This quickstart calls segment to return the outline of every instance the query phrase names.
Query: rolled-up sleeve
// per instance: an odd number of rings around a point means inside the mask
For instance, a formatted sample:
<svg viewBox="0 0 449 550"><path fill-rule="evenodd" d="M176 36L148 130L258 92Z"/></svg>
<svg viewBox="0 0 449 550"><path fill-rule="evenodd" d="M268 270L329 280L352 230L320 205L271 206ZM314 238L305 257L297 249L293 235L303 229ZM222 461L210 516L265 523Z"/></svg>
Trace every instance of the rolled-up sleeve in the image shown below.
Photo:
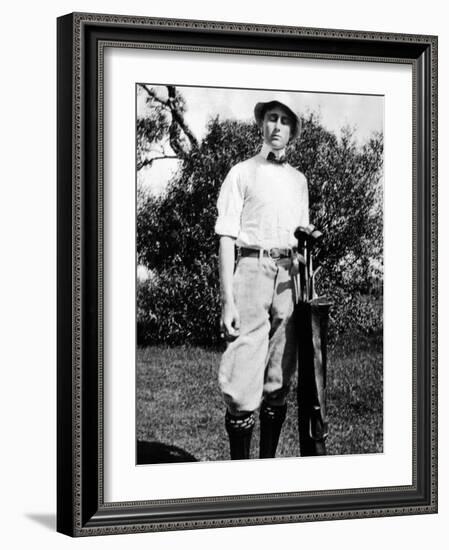
<svg viewBox="0 0 449 550"><path fill-rule="evenodd" d="M244 192L242 183L237 166L233 166L228 173L222 185L217 202L218 215L215 226L215 233L219 235L225 235L237 238L240 232L241 222L241 218L244 200Z"/></svg>

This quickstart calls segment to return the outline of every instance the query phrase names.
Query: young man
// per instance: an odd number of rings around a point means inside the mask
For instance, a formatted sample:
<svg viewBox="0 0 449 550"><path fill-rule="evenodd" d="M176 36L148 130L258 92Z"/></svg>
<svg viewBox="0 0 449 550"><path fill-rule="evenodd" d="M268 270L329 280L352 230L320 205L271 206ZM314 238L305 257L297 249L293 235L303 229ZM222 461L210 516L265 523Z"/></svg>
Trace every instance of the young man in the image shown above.
<svg viewBox="0 0 449 550"><path fill-rule="evenodd" d="M293 317L292 249L296 243L293 233L297 226L309 225L307 183L304 176L285 161L285 149L289 141L298 137L300 132L300 119L285 101L274 100L256 103L254 111L256 121L262 132L263 144L260 153L232 167L223 183L217 203L218 215L215 230L220 237L219 261L222 307L221 324L223 337L228 341L219 369L219 383L226 405L225 426L229 436L231 459L249 458L251 436L255 420L255 412L260 406L260 458L274 458L286 410L286 399L292 377L296 368L296 338ZM234 272L235 245L238 247L238 261Z"/></svg>

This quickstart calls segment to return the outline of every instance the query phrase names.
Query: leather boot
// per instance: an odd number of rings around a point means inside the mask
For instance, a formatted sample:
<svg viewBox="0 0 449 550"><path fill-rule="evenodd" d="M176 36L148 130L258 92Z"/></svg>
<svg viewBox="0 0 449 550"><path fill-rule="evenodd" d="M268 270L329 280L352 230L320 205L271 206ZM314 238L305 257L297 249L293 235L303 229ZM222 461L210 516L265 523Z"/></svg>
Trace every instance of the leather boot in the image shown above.
<svg viewBox="0 0 449 550"><path fill-rule="evenodd" d="M286 416L287 404L279 406L268 405L268 404L264 402L261 407L260 412L260 458L274 458L275 456L281 430L283 424Z"/></svg>
<svg viewBox="0 0 449 550"><path fill-rule="evenodd" d="M244 415L235 416L227 411L225 417L225 426L229 437L231 460L248 459L250 455L250 447L252 434L255 421L254 413L252 412L245 413Z"/></svg>

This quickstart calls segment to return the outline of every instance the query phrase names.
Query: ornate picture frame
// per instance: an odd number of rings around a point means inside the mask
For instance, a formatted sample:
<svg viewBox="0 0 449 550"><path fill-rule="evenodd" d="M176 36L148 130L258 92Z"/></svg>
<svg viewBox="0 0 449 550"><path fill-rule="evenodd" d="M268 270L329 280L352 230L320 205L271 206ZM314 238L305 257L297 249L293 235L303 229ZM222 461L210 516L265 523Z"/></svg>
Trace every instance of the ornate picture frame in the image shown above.
<svg viewBox="0 0 449 550"><path fill-rule="evenodd" d="M233 23L76 13L58 18L58 297L58 472L57 531L72 536L80 536L204 528L427 513L437 513L437 36L387 34L370 32L257 25ZM412 176L413 200L412 331L412 478L412 484L351 488L217 496L213 494L192 498L177 498L155 499L149 486L147 500L111 502L104 499L104 366L103 314L104 310L103 217L104 212L103 131L104 54L106 47L139 49L154 48L187 52L201 51L231 55L272 56L387 64L403 64L412 68Z"/></svg>

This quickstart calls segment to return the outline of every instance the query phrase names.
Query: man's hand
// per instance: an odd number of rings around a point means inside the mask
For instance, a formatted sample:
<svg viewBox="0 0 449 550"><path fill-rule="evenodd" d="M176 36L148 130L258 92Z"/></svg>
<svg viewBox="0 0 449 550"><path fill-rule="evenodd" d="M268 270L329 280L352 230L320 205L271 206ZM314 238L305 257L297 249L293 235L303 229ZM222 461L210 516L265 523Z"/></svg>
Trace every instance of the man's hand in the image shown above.
<svg viewBox="0 0 449 550"><path fill-rule="evenodd" d="M220 326L223 337L230 341L235 340L239 336L240 324L240 319L239 314L235 305L233 301L231 302L225 302L222 307Z"/></svg>

